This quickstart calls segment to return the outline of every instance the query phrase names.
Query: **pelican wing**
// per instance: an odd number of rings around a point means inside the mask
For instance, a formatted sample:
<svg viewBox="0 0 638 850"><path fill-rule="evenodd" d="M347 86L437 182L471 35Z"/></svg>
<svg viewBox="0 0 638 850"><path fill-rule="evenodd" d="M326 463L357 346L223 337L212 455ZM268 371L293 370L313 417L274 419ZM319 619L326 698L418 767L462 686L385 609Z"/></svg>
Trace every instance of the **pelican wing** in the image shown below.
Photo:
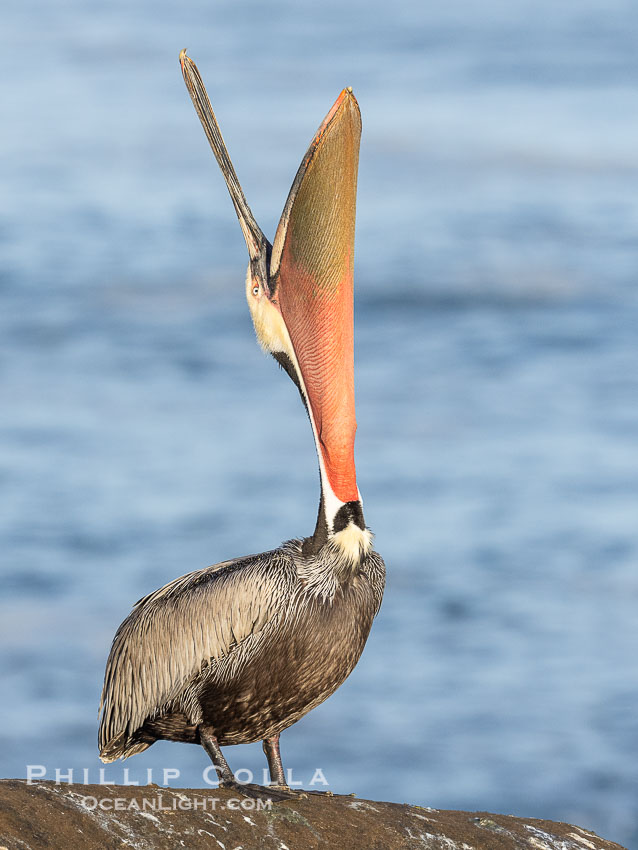
<svg viewBox="0 0 638 850"><path fill-rule="evenodd" d="M145 721L162 715L180 695L188 683L205 668L231 657L239 645L258 633L286 607L284 603L291 590L285 556L279 551L226 562L180 577L139 601L117 631L107 663L100 707L102 713L99 734L100 757L106 762L145 749L147 745L139 745L132 749L127 744Z"/></svg>

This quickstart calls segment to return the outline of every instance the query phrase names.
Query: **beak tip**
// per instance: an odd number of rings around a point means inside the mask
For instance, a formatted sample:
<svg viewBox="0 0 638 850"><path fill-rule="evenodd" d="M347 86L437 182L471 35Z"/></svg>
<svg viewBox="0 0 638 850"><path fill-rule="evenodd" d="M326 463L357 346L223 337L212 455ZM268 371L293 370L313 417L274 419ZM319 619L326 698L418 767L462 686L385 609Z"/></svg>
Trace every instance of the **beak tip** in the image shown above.
<svg viewBox="0 0 638 850"><path fill-rule="evenodd" d="M358 102L353 90L352 86L346 86L342 91L336 103L340 105L342 104L346 105L358 111L359 109Z"/></svg>
<svg viewBox="0 0 638 850"><path fill-rule="evenodd" d="M187 48L185 48L180 51L179 58L180 64L183 70L185 62L187 59Z"/></svg>

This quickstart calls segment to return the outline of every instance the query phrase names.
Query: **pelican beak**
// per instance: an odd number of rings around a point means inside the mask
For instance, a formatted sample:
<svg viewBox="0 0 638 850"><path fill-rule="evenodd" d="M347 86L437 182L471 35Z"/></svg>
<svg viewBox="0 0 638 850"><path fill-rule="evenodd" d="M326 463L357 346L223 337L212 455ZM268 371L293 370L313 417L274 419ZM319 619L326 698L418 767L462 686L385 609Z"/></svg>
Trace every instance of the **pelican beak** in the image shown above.
<svg viewBox="0 0 638 850"><path fill-rule="evenodd" d="M342 91L313 138L295 177L271 248L249 208L229 156L199 71L184 49L180 55L180 63L188 91L224 177L246 241L250 258L246 295L259 341L281 363L298 385L310 416L320 462L324 500L331 503L331 516L339 510L340 505L359 501L354 461L355 418L353 344L353 272L356 193L361 120L357 102L350 88Z"/></svg>
<svg viewBox="0 0 638 850"><path fill-rule="evenodd" d="M247 202L231 161L206 90L196 65L186 54L186 48L180 52L180 63L184 80L199 118L227 185L247 246L252 267L259 271L259 277L267 284L267 267L270 245L257 223Z"/></svg>
<svg viewBox="0 0 638 850"><path fill-rule="evenodd" d="M314 136L296 175L275 236L270 265L271 300L281 313L292 344L315 432L322 470L335 496L342 503L359 500L354 463L354 440L356 428L354 396L353 329L353 272L356 196L361 121L359 107L351 89L344 88Z"/></svg>

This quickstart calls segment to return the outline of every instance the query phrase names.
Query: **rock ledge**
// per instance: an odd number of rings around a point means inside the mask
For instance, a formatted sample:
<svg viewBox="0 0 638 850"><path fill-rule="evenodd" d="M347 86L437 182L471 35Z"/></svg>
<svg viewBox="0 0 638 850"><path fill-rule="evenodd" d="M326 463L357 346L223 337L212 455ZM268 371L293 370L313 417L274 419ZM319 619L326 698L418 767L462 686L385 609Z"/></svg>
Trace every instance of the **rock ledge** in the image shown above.
<svg viewBox="0 0 638 850"><path fill-rule="evenodd" d="M56 785L52 782L40 782L29 785L24 780L0 780L0 850L122 850L127 847L139 850L200 850L313 850L320 847L341 850L626 850L620 846L578 827L560 823L479 812L449 811L315 793L293 799L268 801L267 795L246 798L225 789L176 789L147 786Z"/></svg>

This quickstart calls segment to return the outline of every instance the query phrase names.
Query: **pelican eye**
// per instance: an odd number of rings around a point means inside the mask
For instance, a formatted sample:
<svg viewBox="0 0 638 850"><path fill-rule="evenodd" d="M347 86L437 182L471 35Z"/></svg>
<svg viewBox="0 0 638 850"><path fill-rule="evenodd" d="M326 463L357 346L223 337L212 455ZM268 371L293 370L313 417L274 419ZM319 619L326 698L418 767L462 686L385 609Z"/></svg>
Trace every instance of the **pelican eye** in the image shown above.
<svg viewBox="0 0 638 850"><path fill-rule="evenodd" d="M258 285L254 285L252 289L252 293L255 297L256 296L259 294L260 289Z"/></svg>

